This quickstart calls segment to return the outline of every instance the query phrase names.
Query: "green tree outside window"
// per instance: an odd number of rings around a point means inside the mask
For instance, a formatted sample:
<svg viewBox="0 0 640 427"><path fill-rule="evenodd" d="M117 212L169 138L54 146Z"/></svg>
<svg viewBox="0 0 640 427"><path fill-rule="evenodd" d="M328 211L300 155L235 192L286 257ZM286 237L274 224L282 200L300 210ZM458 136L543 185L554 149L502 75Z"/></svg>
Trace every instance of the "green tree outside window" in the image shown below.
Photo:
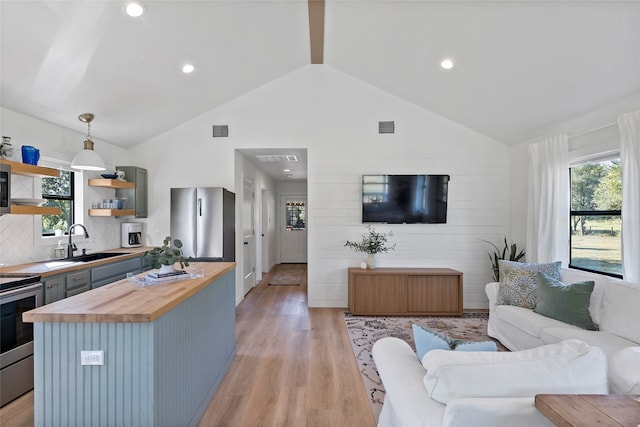
<svg viewBox="0 0 640 427"><path fill-rule="evenodd" d="M42 215L42 236L50 236L55 234L55 230L62 230L66 231L74 222L73 212L74 210L74 173L70 171L61 170L59 178L42 178L42 196L46 201L43 206L59 207L61 212L59 215Z"/></svg>

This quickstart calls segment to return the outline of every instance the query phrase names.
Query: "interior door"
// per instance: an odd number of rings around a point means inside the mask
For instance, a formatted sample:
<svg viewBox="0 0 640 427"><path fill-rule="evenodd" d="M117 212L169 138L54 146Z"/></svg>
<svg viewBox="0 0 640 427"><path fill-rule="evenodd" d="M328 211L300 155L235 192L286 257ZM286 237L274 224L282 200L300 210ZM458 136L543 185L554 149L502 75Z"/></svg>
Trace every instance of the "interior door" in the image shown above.
<svg viewBox="0 0 640 427"><path fill-rule="evenodd" d="M281 263L307 263L307 233L306 196L282 196L280 203L280 221L281 225L280 230L280 255Z"/></svg>
<svg viewBox="0 0 640 427"><path fill-rule="evenodd" d="M254 184L252 179L246 177L243 178L242 201L241 221L242 227L241 226L243 240L242 257L243 287L244 294L250 291L256 284L255 271L255 242L254 219Z"/></svg>

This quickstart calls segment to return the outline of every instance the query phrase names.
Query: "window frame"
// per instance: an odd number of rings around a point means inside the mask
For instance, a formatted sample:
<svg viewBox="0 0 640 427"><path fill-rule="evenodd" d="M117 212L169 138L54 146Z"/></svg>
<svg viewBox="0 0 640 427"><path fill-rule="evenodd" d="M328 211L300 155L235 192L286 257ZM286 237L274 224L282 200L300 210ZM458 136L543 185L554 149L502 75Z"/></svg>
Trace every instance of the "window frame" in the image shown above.
<svg viewBox="0 0 640 427"><path fill-rule="evenodd" d="M592 269L586 267L578 266L572 264L572 241L573 237L572 228L572 217L577 216L586 216L619 217L622 223L621 210L573 210L571 207L572 195L572 168L586 165L593 164L620 159L620 153L606 155L595 156L585 161L577 162L569 165L569 225L569 239L568 268L594 273L622 279L624 275ZM622 235L621 237L621 246L622 244Z"/></svg>
<svg viewBox="0 0 640 427"><path fill-rule="evenodd" d="M76 191L75 188L75 179L76 171L68 169L59 169L64 170L70 172L70 180L69 184L70 188L70 196L58 195L42 194L42 198L46 200L55 200L70 201L70 212L71 216L69 225L74 224L75 220ZM46 233L41 228L41 237L50 237L55 236L55 232ZM66 231L62 235L68 235ZM46 177L45 179L51 179L53 178Z"/></svg>

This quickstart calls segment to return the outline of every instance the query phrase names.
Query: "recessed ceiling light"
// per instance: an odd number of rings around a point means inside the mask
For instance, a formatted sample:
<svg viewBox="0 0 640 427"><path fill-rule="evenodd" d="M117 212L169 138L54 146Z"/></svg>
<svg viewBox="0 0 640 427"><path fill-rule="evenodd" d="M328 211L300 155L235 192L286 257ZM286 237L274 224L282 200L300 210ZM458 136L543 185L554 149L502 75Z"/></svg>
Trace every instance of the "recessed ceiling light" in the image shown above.
<svg viewBox="0 0 640 427"><path fill-rule="evenodd" d="M143 4L137 1L131 1L126 4L125 9L126 12L128 16L134 17L138 17L144 14L145 9L144 8Z"/></svg>
<svg viewBox="0 0 640 427"><path fill-rule="evenodd" d="M192 73L195 69L195 67L191 64L185 64L182 69L183 73L187 74Z"/></svg>
<svg viewBox="0 0 640 427"><path fill-rule="evenodd" d="M283 169L283 172L291 172L291 170L289 169Z"/></svg>
<svg viewBox="0 0 640 427"><path fill-rule="evenodd" d="M452 60L448 58L443 60L442 60L440 64L442 68L447 69L452 69L454 65Z"/></svg>

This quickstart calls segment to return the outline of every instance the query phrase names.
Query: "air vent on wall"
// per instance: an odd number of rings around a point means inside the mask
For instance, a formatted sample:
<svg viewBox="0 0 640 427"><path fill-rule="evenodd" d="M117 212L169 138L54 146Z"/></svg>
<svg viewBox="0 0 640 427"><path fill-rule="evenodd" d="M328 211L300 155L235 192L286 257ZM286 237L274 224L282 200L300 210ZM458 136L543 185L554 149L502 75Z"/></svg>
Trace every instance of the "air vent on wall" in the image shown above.
<svg viewBox="0 0 640 427"><path fill-rule="evenodd" d="M225 124L226 125L213 125L213 138L225 138L229 136L229 125Z"/></svg>
<svg viewBox="0 0 640 427"><path fill-rule="evenodd" d="M278 154L275 154L271 155L256 155L255 157L261 162L282 162L286 161L293 162L297 162L298 160L297 156L295 155Z"/></svg>
<svg viewBox="0 0 640 427"><path fill-rule="evenodd" d="M379 134L394 134L395 132L395 122L393 121L379 121L379 126L378 131L379 129Z"/></svg>

